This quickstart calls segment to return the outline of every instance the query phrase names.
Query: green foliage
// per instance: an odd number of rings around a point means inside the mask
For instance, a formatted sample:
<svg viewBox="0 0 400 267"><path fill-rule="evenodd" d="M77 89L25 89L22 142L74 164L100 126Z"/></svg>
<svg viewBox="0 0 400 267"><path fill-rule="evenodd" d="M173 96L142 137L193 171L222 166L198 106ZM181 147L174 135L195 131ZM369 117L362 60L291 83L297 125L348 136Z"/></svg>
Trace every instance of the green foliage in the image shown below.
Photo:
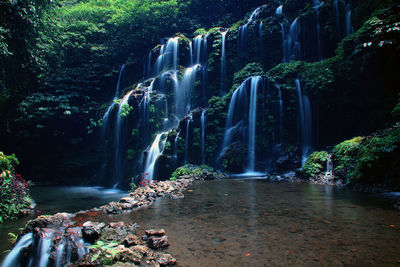
<svg viewBox="0 0 400 267"><path fill-rule="evenodd" d="M114 259L114 258L118 256L119 252L117 249L118 245L118 243L114 241L113 242L105 243L101 241L97 241L95 245L89 246L95 251L93 254L91 258L91 262L99 261L102 265L109 265L113 263Z"/></svg>
<svg viewBox="0 0 400 267"><path fill-rule="evenodd" d="M124 118L128 116L133 109L133 107L132 107L128 104L124 104L123 106L122 104L120 116Z"/></svg>
<svg viewBox="0 0 400 267"><path fill-rule="evenodd" d="M190 164L186 164L186 165L180 167L175 170L172 174L170 178L170 180L175 180L182 176L191 175L201 175L204 173L208 173L213 172L213 169L211 167L204 165L199 166Z"/></svg>
<svg viewBox="0 0 400 267"><path fill-rule="evenodd" d="M251 76L264 76L265 74L261 64L259 63L249 63L241 70L235 73L233 78L234 84L238 84L242 83L245 79Z"/></svg>
<svg viewBox="0 0 400 267"><path fill-rule="evenodd" d="M2 172L9 171L13 172L16 166L19 165L19 162L15 154L10 155L8 156L4 154L4 153L0 151L0 171Z"/></svg>
<svg viewBox="0 0 400 267"><path fill-rule="evenodd" d="M308 157L304 166L302 167L301 172L307 176L309 177L313 177L321 173L325 170L326 166L326 164L330 156L328 152L324 151L317 151L308 156Z"/></svg>
<svg viewBox="0 0 400 267"><path fill-rule="evenodd" d="M358 157L355 180L359 182L389 183L400 188L400 180L398 175L400 172L400 125L397 125L393 128L389 129L378 135L366 139L361 148Z"/></svg>
<svg viewBox="0 0 400 267"><path fill-rule="evenodd" d="M19 162L15 155L7 156L2 152L0 152L0 219L0 224L6 220L12 219L16 217L23 209L29 208L32 202L29 195L29 190L27 182L22 179L20 175L16 174L14 168Z"/></svg>
<svg viewBox="0 0 400 267"><path fill-rule="evenodd" d="M350 140L347 140L335 146L332 152L332 156L334 167L334 171L336 175L348 182L354 177L355 173L354 171L358 153L362 143L364 139L363 137L356 137Z"/></svg>

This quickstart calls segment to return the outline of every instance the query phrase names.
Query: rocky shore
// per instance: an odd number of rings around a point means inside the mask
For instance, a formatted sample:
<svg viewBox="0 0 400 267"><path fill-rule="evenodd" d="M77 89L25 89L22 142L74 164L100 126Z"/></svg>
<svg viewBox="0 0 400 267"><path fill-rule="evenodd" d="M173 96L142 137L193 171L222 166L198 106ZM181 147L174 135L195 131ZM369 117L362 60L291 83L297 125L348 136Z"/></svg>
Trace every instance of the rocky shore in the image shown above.
<svg viewBox="0 0 400 267"><path fill-rule="evenodd" d="M16 264L27 265L31 262L39 264L48 263L57 266L168 266L176 264L176 259L165 251L169 245L168 237L163 229L148 229L143 236L138 236L136 229L140 227L134 223L118 222L104 222L96 220L99 214L115 215L124 212L129 212L149 206L159 197L169 197L173 199L179 199L184 198L183 191L187 189L194 181L221 178L226 177L222 174L205 172L180 176L175 180L163 181L154 181L133 191L118 201L93 209L76 213L60 213L50 216L40 216L33 220L29 221L17 241L12 253L7 256L4 266L12 266Z"/></svg>

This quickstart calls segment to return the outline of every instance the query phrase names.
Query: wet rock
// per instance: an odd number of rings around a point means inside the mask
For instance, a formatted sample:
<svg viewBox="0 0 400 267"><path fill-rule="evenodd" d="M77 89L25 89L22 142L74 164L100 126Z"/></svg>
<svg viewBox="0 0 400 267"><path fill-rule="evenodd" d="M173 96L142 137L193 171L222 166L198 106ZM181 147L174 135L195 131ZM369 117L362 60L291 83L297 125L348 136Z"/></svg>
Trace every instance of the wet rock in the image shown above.
<svg viewBox="0 0 400 267"><path fill-rule="evenodd" d="M140 244L140 239L135 235L129 234L131 235L127 235L123 241L123 245L126 247L130 247Z"/></svg>
<svg viewBox="0 0 400 267"><path fill-rule="evenodd" d="M130 248L130 249L135 252L142 255L142 256L146 256L151 252L149 248L146 246L142 245L138 245L136 246Z"/></svg>
<svg viewBox="0 0 400 267"><path fill-rule="evenodd" d="M156 253L156 262L162 266L168 266L176 264L176 259L171 256L170 254L166 253Z"/></svg>
<svg viewBox="0 0 400 267"><path fill-rule="evenodd" d="M163 229L149 229L151 230L146 230L145 233L147 236L164 236L165 234L165 230Z"/></svg>
<svg viewBox="0 0 400 267"><path fill-rule="evenodd" d="M170 198L173 199L183 199L184 197L183 193L179 192L174 192L170 194Z"/></svg>
<svg viewBox="0 0 400 267"><path fill-rule="evenodd" d="M118 253L114 259L115 261L126 262L134 263L139 264L143 259L143 255L135 252L129 249L122 245L120 246L119 246L115 249L119 252Z"/></svg>
<svg viewBox="0 0 400 267"><path fill-rule="evenodd" d="M111 223L104 227L100 237L100 240L104 242L108 242L115 241L118 243L122 243L127 236L131 234L131 235L135 235L136 231L136 225L132 225L126 224L123 222L119 222L117 223Z"/></svg>
<svg viewBox="0 0 400 267"><path fill-rule="evenodd" d="M100 223L88 221L83 224L82 231L82 235L85 241L91 243L95 243L96 240L99 239L102 231L105 226L105 224L104 223Z"/></svg>
<svg viewBox="0 0 400 267"><path fill-rule="evenodd" d="M147 243L150 248L154 249L158 249L168 247L169 245L168 237L166 236L158 237L152 236L148 239Z"/></svg>
<svg viewBox="0 0 400 267"><path fill-rule="evenodd" d="M27 233L32 232L36 228L45 228L49 226L61 226L68 223L72 214L64 213L57 213L57 214L50 216L44 215L46 216L40 216L33 220L29 221L28 222L25 229L24 233Z"/></svg>

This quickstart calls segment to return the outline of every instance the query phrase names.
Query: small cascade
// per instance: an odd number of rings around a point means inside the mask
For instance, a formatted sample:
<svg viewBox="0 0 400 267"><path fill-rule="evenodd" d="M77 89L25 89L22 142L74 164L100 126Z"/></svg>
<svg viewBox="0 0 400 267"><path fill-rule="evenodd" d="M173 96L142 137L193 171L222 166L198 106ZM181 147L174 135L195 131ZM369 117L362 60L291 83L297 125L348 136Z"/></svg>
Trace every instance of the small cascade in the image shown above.
<svg viewBox="0 0 400 267"><path fill-rule="evenodd" d="M156 74L160 74L167 70L177 70L178 62L179 39L179 37L175 37L168 40L166 45L162 45L160 49L160 53L156 61Z"/></svg>
<svg viewBox="0 0 400 267"><path fill-rule="evenodd" d="M297 60L301 59L301 54L300 31L300 25L298 21L297 17L291 24L288 31L287 26L287 25L281 22L282 38L283 61L284 62L289 62L293 60Z"/></svg>
<svg viewBox="0 0 400 267"><path fill-rule="evenodd" d="M225 93L226 91L227 70L226 65L226 36L228 32L229 31L225 31L221 33L221 93Z"/></svg>
<svg viewBox="0 0 400 267"><path fill-rule="evenodd" d="M238 51L244 53L246 50L247 36L247 32L249 24L254 22L257 18L258 19L261 12L266 6L267 5L264 5L257 8L253 11L245 24L239 27L238 32L239 32L238 45Z"/></svg>
<svg viewBox="0 0 400 267"><path fill-rule="evenodd" d="M315 10L316 14L316 23L317 41L317 47L318 59L321 60L322 60L321 35L320 19L319 12L319 8L325 3L318 0L313 0L314 4L313 9Z"/></svg>
<svg viewBox="0 0 400 267"><path fill-rule="evenodd" d="M302 166L304 166L306 160L312 149L312 126L311 111L310 104L308 96L304 95L301 88L300 80L296 78L295 83L298 99L299 118L300 124L301 139L302 153Z"/></svg>
<svg viewBox="0 0 400 267"><path fill-rule="evenodd" d="M147 78L152 76L153 72L152 74L152 53L150 50L148 57L148 59L146 71L146 76Z"/></svg>
<svg viewBox="0 0 400 267"><path fill-rule="evenodd" d="M207 80L207 76L208 54L208 50L207 41L208 35L197 35L193 40L190 45L191 53L190 51L191 58L190 63L191 61L191 66L196 65L194 66L198 65L202 67L202 73L201 77L202 83L202 91L203 99L204 103L206 100Z"/></svg>
<svg viewBox="0 0 400 267"><path fill-rule="evenodd" d="M201 154L202 164L205 164L205 136L206 118L206 109L203 109L201 115Z"/></svg>
<svg viewBox="0 0 400 267"><path fill-rule="evenodd" d="M149 126L150 112L150 108L151 96L153 89L155 81L155 79L153 79L150 84L145 93L142 102L143 100L143 123L145 126L146 130L148 130Z"/></svg>
<svg viewBox="0 0 400 267"><path fill-rule="evenodd" d="M326 164L326 169L325 176L332 176L333 170L332 156L333 155L329 154Z"/></svg>
<svg viewBox="0 0 400 267"><path fill-rule="evenodd" d="M252 77L251 80L250 90L249 119L249 134L248 139L249 137L248 148L248 162L249 164L247 172L254 172L255 170L255 148L256 130L256 126L257 104L257 90L262 80L262 78L258 76L256 77Z"/></svg>
<svg viewBox="0 0 400 267"><path fill-rule="evenodd" d="M169 123L169 114L168 103L168 99L169 98L165 97L165 109L164 111L165 113L163 121L163 130L167 130Z"/></svg>
<svg viewBox="0 0 400 267"><path fill-rule="evenodd" d="M261 76L253 76L246 79L233 93L229 106L222 148L219 158L224 154L231 144L234 133L239 129L242 131L247 125L248 129L248 133L243 135L248 139L241 142L248 144L248 163L247 172L255 172L255 150L256 128L257 100L257 91L263 80ZM247 92L248 86L250 86L250 97ZM248 113L242 112L248 108ZM249 123L245 123L247 119Z"/></svg>
<svg viewBox="0 0 400 267"><path fill-rule="evenodd" d="M121 179L122 159L122 148L120 143L122 135L122 113L125 105L128 105L128 102L129 98L134 91L133 89L126 94L120 102L116 121L115 132L115 164L114 179L116 182L114 186L114 187L118 186L119 183ZM138 87L140 86L139 84Z"/></svg>
<svg viewBox="0 0 400 267"><path fill-rule="evenodd" d="M343 37L345 37L353 33L353 29L351 21L351 1L349 0L347 1L343 0L334 0L333 5L335 10L336 18L336 26L339 40Z"/></svg>
<svg viewBox="0 0 400 267"><path fill-rule="evenodd" d="M283 15L283 5L280 5L276 10L276 15Z"/></svg>
<svg viewBox="0 0 400 267"><path fill-rule="evenodd" d="M190 113L187 120L186 130L185 143L185 150L184 159L184 163L187 164L189 159L188 160L189 150L189 138L190 124L193 119L192 114L193 113Z"/></svg>
<svg viewBox="0 0 400 267"><path fill-rule="evenodd" d="M177 132L174 142L174 159L175 163L177 163L178 157L177 153L178 151L178 143L180 132L181 131Z"/></svg>
<svg viewBox="0 0 400 267"><path fill-rule="evenodd" d="M122 80L123 76L125 72L125 67L124 63L121 67L117 84L115 91L115 94L113 100L118 99L120 93ZM115 104L115 102L113 101L108 108L106 112L103 117L103 130L102 128L103 133L105 133L107 129L106 128L108 127L109 117L111 111Z"/></svg>
<svg viewBox="0 0 400 267"><path fill-rule="evenodd" d="M40 267L53 266L68 266L72 263L82 258L88 251L87 244L82 240L81 228L70 228L66 229L62 227L60 228L47 228L35 234L31 233L26 234L20 238L20 239L1 264L1 267L28 266L36 266Z"/></svg>
<svg viewBox="0 0 400 267"><path fill-rule="evenodd" d="M153 142L148 151L148 153L145 166L145 170L144 172L147 179L151 181L154 179L154 173L157 159L163 152L165 146L166 138L162 137L167 134L167 132L163 132L158 134L157 135Z"/></svg>
<svg viewBox="0 0 400 267"><path fill-rule="evenodd" d="M263 56L263 23L264 22L260 21L259 26L259 31L258 29L259 35L259 60L261 64L263 60L263 58L262 60Z"/></svg>
<svg viewBox="0 0 400 267"><path fill-rule="evenodd" d="M289 55L289 61L302 59L301 58L301 53L300 32L300 25L297 17L292 23L290 26L289 31L287 43L288 43Z"/></svg>
<svg viewBox="0 0 400 267"><path fill-rule="evenodd" d="M13 267L17 266L20 261L21 253L24 249L30 246L33 242L33 235L32 233L28 233L21 238L14 247L8 254L4 260L1 265L1 267Z"/></svg>
<svg viewBox="0 0 400 267"><path fill-rule="evenodd" d="M201 66L197 64L192 67L186 69L184 73L183 78L180 85L177 88L175 96L175 103L176 111L175 115L179 118L183 118L191 108L191 93L194 87L197 71Z"/></svg>
<svg viewBox="0 0 400 267"><path fill-rule="evenodd" d="M353 33L353 30L351 20L351 4L350 0L346 3L344 3L345 5L345 12L346 30L346 36L347 36Z"/></svg>
<svg viewBox="0 0 400 267"><path fill-rule="evenodd" d="M277 88L278 92L279 110L279 143L282 144L283 140L283 105L282 94L281 90L280 85L276 83L275 86Z"/></svg>

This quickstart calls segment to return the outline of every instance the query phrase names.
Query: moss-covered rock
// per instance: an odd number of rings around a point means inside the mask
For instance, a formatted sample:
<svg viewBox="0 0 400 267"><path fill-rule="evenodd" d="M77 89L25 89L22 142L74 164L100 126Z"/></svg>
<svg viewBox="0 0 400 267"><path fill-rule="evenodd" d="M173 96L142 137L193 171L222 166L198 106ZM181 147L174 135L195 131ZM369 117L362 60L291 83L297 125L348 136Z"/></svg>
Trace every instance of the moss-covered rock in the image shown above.
<svg viewBox="0 0 400 267"><path fill-rule="evenodd" d="M360 149L361 144L364 139L363 137L356 137L352 139L347 140L335 146L332 152L332 158L334 167L334 171L335 175L347 182L348 182L354 177L355 173L354 173L357 160L358 153Z"/></svg>
<svg viewBox="0 0 400 267"><path fill-rule="evenodd" d="M326 171L326 168L327 162L330 158L330 154L328 152L324 151L317 151L308 156L308 157L304 166L302 167L301 171L306 177L310 178L316 176L320 174L324 171Z"/></svg>

